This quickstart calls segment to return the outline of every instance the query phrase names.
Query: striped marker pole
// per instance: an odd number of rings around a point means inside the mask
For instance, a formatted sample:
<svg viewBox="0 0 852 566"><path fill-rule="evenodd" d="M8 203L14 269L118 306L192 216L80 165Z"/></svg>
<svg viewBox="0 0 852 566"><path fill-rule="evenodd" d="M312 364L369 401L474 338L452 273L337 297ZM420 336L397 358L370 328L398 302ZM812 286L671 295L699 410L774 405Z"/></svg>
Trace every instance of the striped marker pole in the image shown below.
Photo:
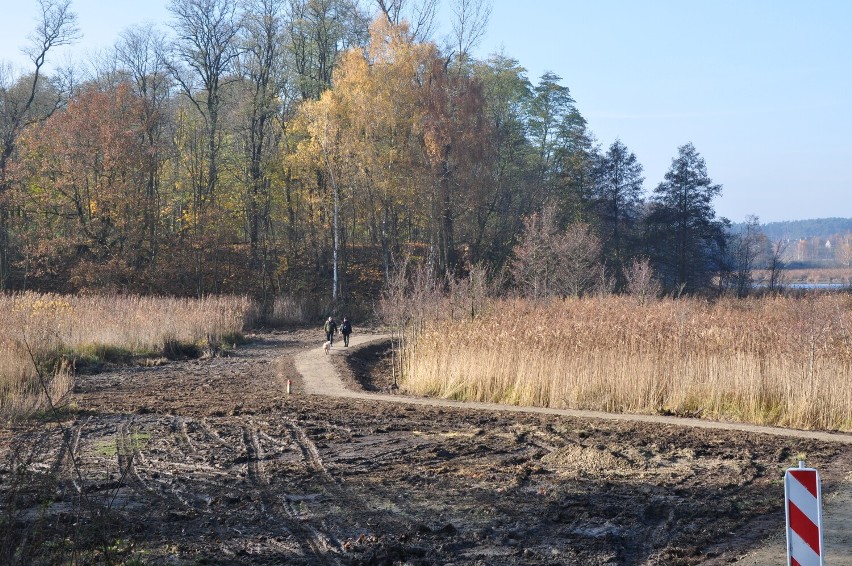
<svg viewBox="0 0 852 566"><path fill-rule="evenodd" d="M798 468L789 468L785 474L785 496L787 544L787 566L824 566L822 531L821 491L819 475L816 469L804 468L804 462L800 461Z"/></svg>

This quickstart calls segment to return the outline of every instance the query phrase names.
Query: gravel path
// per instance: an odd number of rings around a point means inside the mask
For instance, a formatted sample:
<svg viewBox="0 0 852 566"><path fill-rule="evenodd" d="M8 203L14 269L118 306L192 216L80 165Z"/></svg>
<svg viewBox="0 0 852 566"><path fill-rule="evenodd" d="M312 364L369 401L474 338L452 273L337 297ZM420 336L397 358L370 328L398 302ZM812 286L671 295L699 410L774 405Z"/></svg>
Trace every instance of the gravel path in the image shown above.
<svg viewBox="0 0 852 566"><path fill-rule="evenodd" d="M327 355L320 346L303 352L296 356L295 365L303 380L304 393L337 397L378 400L404 404L446 407L460 407L476 409L557 415L570 417L666 424L708 429L735 430L794 438L804 438L852 445L852 435L826 432L793 430L782 428L662 416L614 414L594 411L524 407L487 403L461 402L442 399L371 393L349 389L345 386L331 362L330 356L346 355L349 351L338 343ZM825 563L834 566L852 566L852 469L846 473L844 482L840 489L824 496L823 508ZM762 566L786 564L784 525L779 525L777 532L767 539L763 546L739 558L735 563L745 566ZM354 335L349 339L352 349L369 343L388 339L387 335Z"/></svg>

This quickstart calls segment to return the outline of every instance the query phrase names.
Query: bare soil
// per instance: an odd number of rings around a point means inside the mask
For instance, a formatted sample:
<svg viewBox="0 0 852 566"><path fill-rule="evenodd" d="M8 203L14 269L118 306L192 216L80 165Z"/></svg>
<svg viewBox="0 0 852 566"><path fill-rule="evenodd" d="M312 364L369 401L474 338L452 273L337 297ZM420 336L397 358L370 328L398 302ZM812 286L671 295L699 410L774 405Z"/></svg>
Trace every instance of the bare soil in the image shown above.
<svg viewBox="0 0 852 566"><path fill-rule="evenodd" d="M445 407L420 406L302 394L293 356L322 344L320 331L280 331L257 334L230 356L172 363L156 367L121 368L77 378L71 408L62 412L61 426L50 419L3 427L0 440L0 564L78 563L366 565L419 564L574 564L581 565L722 564L734 561L783 524L783 471L803 458L822 470L823 492L830 495L852 463L849 446L755 433ZM339 368L351 387L382 391L389 384L384 348L368 346L353 353Z"/></svg>

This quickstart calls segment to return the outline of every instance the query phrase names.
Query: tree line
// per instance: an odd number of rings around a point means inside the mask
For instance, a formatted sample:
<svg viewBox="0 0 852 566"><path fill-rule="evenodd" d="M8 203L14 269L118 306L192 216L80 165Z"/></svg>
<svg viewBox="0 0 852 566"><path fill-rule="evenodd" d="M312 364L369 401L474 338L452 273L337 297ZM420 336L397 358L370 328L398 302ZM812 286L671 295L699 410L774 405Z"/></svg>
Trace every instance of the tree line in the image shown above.
<svg viewBox="0 0 852 566"><path fill-rule="evenodd" d="M506 272L524 292L536 295L580 295L599 288L623 292L636 272L651 273L664 290L691 293L741 280L768 242L729 231L729 221L717 217L712 202L722 189L710 179L703 158L690 142L679 147L663 180L647 195L641 163L619 139L602 148L560 78L549 71L533 83L519 62L500 53L479 61L470 54L484 30L491 9L483 0L454 0L451 37L440 45L432 40L437 0L246 0L171 0L168 30L147 24L125 30L113 48L82 69L61 69L48 76L43 70L48 54L78 36L70 0L38 0L41 16L27 52L33 64L26 73L0 68L0 286L5 289L112 290L189 295L246 292L265 299L284 292L358 301L360 290L388 282L397 268L413 258L439 272L461 277L475 265Z"/></svg>

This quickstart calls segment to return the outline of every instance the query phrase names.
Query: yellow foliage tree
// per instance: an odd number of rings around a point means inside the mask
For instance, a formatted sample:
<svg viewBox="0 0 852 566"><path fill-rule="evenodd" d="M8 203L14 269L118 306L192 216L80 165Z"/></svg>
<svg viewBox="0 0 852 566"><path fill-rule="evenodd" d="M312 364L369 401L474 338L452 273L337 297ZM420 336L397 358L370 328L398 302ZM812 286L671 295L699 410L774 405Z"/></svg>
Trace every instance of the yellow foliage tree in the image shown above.
<svg viewBox="0 0 852 566"><path fill-rule="evenodd" d="M343 55L334 75L333 87L316 100L302 105L299 124L306 137L297 150L303 178L316 178L316 189L332 211L327 218L338 219L342 212L352 237L363 237L379 250L386 277L406 244L428 244L434 263L442 270L454 267L453 215L457 213L457 194L475 197L476 159L483 141L482 98L476 82L461 74L449 75L446 61L434 44L413 42L406 25L394 25L379 17L371 27L371 40L367 50L350 50ZM332 227L335 252L337 247L339 223Z"/></svg>

